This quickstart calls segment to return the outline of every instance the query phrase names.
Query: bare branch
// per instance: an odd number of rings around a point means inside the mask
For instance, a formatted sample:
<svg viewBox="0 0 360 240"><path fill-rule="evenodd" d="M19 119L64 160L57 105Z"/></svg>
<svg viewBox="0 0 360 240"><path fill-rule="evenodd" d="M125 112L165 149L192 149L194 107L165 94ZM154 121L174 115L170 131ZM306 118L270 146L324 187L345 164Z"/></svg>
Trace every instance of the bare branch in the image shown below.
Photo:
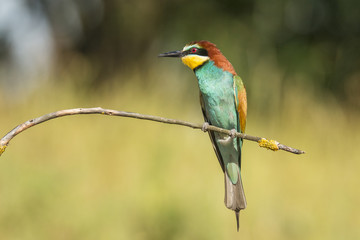
<svg viewBox="0 0 360 240"><path fill-rule="evenodd" d="M224 129L214 126L206 124L197 124L179 120L175 119L170 119L162 117L147 115L136 113L120 111L108 109L104 109L100 107L94 108L78 108L72 109L62 110L44 115L40 117L29 120L19 125L12 130L3 137L0 141L0 156L5 150L11 140L17 135L22 132L31 127L49 120L65 116L84 114L99 114L104 115L126 117L159 122L168 124L172 124L185 126L190 127L196 129L201 129L204 131L213 131L241 138L246 140L258 142L260 147L263 147L274 151L278 150L282 150L297 154L301 154L305 153L304 151L292 148L279 143L279 142L272 140L268 140L264 138L249 135L237 132L235 133L230 130Z"/></svg>

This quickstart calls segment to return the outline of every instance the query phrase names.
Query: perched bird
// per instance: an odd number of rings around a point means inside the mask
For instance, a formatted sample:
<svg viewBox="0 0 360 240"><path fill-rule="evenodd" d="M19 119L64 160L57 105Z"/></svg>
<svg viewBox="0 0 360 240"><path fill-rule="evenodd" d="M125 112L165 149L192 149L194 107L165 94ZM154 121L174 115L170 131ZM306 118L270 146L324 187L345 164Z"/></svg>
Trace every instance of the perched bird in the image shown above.
<svg viewBox="0 0 360 240"><path fill-rule="evenodd" d="M181 58L182 62L193 70L197 78L200 92L200 101L205 122L215 126L244 133L246 124L247 106L246 90L241 79L236 73L232 65L214 44L207 41L194 41L186 45L183 50L164 53L159 55L159 57L176 57ZM224 174L225 182L225 204L227 208L235 211L237 223L237 230L239 230L239 211L246 208L246 201L241 176L241 155L243 140L240 138L231 137L227 135L215 132L209 132L210 139ZM206 124L204 124L204 130L206 130Z"/></svg>

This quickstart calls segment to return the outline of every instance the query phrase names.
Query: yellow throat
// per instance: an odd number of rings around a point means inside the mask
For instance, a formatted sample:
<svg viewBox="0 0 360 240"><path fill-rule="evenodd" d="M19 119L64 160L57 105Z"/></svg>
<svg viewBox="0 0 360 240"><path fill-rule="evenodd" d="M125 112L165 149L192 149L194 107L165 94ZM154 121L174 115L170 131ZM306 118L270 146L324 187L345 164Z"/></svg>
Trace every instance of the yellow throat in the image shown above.
<svg viewBox="0 0 360 240"><path fill-rule="evenodd" d="M209 57L207 56L202 56L189 54L181 58L182 62L193 70L197 67L201 65L208 60L209 60Z"/></svg>

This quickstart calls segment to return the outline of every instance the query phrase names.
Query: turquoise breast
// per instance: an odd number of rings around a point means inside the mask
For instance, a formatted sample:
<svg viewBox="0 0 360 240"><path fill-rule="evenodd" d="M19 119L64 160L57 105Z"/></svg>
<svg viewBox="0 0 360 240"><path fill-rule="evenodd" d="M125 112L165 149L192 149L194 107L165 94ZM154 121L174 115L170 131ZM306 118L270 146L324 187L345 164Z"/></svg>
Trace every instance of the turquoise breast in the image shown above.
<svg viewBox="0 0 360 240"><path fill-rule="evenodd" d="M211 124L222 128L231 129L238 129L238 122L235 103L234 97L233 80L233 75L215 66L213 61L210 60L204 65L195 72L196 76L198 80L199 88L203 98L206 113L207 117Z"/></svg>

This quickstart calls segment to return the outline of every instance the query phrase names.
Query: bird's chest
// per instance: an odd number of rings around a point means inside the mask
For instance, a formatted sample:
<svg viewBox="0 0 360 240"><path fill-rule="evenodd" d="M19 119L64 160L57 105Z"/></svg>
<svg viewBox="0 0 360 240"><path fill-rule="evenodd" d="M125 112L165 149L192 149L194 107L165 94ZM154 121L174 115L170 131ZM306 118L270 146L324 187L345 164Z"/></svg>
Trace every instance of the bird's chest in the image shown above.
<svg viewBox="0 0 360 240"><path fill-rule="evenodd" d="M199 87L203 100L205 110L206 118L210 121L212 125L215 125L219 127L230 129L237 128L237 118L235 102L234 98L233 79L232 74L222 71L211 74L208 72L202 75L202 72L196 74L198 79Z"/></svg>

